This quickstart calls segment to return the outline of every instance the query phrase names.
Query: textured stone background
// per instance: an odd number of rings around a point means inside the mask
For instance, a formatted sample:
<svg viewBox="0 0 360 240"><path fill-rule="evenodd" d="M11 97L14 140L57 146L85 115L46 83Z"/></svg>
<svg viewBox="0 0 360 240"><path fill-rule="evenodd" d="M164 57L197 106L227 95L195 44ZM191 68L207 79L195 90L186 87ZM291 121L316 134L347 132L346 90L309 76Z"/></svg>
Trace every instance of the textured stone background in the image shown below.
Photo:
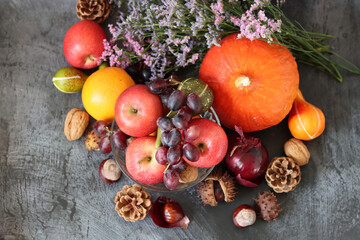
<svg viewBox="0 0 360 240"><path fill-rule="evenodd" d="M264 182L259 188L240 188L236 201L230 204L222 204L215 208L201 206L195 195L195 189L167 195L180 202L191 220L188 230L176 229L161 229L154 225L150 217L141 222L129 223L118 217L114 209L113 197L124 184L133 184L124 176L118 184L106 185L100 179L97 172L98 164L106 157L99 153L88 153L81 140L69 143L63 135L63 123L66 113L73 107L82 107L81 94L66 95L56 90L51 81L53 74L60 68L68 65L63 55L62 40L68 28L78 20L75 14L75 0L50 1L46 0L0 0L0 193L0 239L235 239L360 239L360 211L359 207L360 185L360 127L359 122L360 76L344 73L345 82L341 84L318 70L300 65L301 89L306 99L323 110L326 117L326 130L322 136L307 144L312 155L309 165L302 168L302 182L294 192L278 195L283 209L278 221L270 223L258 220L254 226L246 229L236 229L232 223L231 214L237 206L244 203L250 204L259 192L268 189ZM359 66L360 62L359 46L360 36L360 0L313 0L293 1L289 0L285 6L288 17L301 23L308 29L336 35L330 42L336 51ZM290 136L285 122L277 126L259 133L269 150L271 157L283 154L282 145ZM152 192L154 199L161 194Z"/></svg>

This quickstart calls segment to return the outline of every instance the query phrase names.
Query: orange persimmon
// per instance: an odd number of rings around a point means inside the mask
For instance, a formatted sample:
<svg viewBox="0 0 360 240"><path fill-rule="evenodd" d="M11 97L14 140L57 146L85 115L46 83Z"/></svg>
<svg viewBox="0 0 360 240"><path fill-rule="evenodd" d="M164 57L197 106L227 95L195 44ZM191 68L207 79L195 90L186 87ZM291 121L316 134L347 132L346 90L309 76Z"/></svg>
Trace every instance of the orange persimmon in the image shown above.
<svg viewBox="0 0 360 240"><path fill-rule="evenodd" d="M288 119L288 126L291 133L294 137L299 139L308 141L313 139L321 135L325 128L325 118L323 113L320 109L313 105L307 102L304 98L300 90L298 90L297 96L293 104L293 106Z"/></svg>
<svg viewBox="0 0 360 240"><path fill-rule="evenodd" d="M241 127L244 132L251 132L261 130L275 125L281 122L290 111L298 89L299 81L299 75L296 62L294 58L288 49L277 44L271 44L262 40L237 39L237 34L233 34L226 37L219 42L220 46L214 46L206 53L199 72L199 78L210 86L214 94L214 101L213 106L219 117L221 123L226 127L234 129L235 125Z"/></svg>

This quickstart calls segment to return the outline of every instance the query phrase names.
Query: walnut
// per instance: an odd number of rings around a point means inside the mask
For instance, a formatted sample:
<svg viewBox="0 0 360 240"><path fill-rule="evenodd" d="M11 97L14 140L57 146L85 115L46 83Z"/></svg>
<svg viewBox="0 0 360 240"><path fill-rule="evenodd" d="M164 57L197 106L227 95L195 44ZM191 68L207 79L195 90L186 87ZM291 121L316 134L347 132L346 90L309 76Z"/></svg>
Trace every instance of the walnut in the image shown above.
<svg viewBox="0 0 360 240"><path fill-rule="evenodd" d="M115 209L118 213L119 216L123 218L127 221L135 222L139 220L143 220L149 212L151 207L151 195L145 191L145 189L136 184L132 185L134 186L125 185L122 190L118 192L114 200L115 204L116 204Z"/></svg>
<svg viewBox="0 0 360 240"><path fill-rule="evenodd" d="M293 138L289 140L284 144L284 151L286 155L286 156L290 157L300 166L302 166L308 164L310 156L310 154L305 144L301 141L295 138Z"/></svg>
<svg viewBox="0 0 360 240"><path fill-rule="evenodd" d="M100 23L104 22L108 17L111 11L111 6L109 2L109 0L78 0L76 7L77 15L81 20L87 19L85 20L91 20Z"/></svg>
<svg viewBox="0 0 360 240"><path fill-rule="evenodd" d="M66 117L64 127L64 133L67 138L69 141L73 141L79 139L83 134L88 125L89 121L89 116L86 112L76 108L72 108L69 112Z"/></svg>
<svg viewBox="0 0 360 240"><path fill-rule="evenodd" d="M191 182L196 180L198 176L198 168L187 164L185 168L179 175L179 182L182 183L186 183Z"/></svg>
<svg viewBox="0 0 360 240"><path fill-rule="evenodd" d="M273 188L274 191L278 193L287 192L294 190L299 183L301 179L301 175L300 168L291 157L274 157L268 167L266 173L265 178L269 186Z"/></svg>
<svg viewBox="0 0 360 240"><path fill-rule="evenodd" d="M198 195L201 199L201 200L204 205L217 206L218 202L224 200L227 202L233 202L236 193L235 190L235 183L233 179L227 171L223 174L221 170L216 170L211 173L206 179L199 184L197 189ZM218 185L219 187L215 186Z"/></svg>
<svg viewBox="0 0 360 240"><path fill-rule="evenodd" d="M258 214L258 216L262 218L267 221L275 221L278 215L282 210L275 194L270 191L266 191L260 194L256 197L258 198L254 199L256 204L256 210Z"/></svg>

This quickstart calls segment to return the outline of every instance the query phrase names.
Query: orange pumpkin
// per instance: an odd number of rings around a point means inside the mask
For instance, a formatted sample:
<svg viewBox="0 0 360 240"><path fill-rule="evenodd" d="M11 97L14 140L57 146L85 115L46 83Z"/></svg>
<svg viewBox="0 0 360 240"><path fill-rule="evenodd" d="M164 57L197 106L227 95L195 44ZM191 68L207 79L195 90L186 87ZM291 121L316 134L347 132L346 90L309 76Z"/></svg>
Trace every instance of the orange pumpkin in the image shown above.
<svg viewBox="0 0 360 240"><path fill-rule="evenodd" d="M207 52L202 63L199 74L199 78L208 84L212 89L214 93L214 101L213 106L220 119L221 123L227 127L234 129L235 125L240 126L246 132L251 132L261 130L275 125L281 122L290 111L298 90L299 80L299 75L296 62L289 50L277 44L270 44L265 41L259 40L251 41L245 38L237 39L237 34L232 34L220 41L221 47L214 46Z"/></svg>

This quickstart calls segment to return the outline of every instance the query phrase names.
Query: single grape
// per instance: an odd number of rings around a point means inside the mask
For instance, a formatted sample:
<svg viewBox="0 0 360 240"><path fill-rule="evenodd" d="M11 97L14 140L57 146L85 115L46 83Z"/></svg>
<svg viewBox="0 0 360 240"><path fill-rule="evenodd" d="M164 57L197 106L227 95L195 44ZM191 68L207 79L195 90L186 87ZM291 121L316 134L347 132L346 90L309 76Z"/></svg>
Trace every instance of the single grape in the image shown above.
<svg viewBox="0 0 360 240"><path fill-rule="evenodd" d="M179 129L183 130L187 129L189 122L184 116L177 113L172 119L172 122L175 127Z"/></svg>
<svg viewBox="0 0 360 240"><path fill-rule="evenodd" d="M168 163L167 160L167 155L168 149L164 146L162 146L158 148L156 153L155 156L155 157L157 161L160 165L166 165Z"/></svg>
<svg viewBox="0 0 360 240"><path fill-rule="evenodd" d="M168 133L167 140L167 145L170 147L174 147L180 143L181 139L181 134L179 130L174 128L175 129L173 129Z"/></svg>
<svg viewBox="0 0 360 240"><path fill-rule="evenodd" d="M141 71L141 76L145 81L149 81L151 76L151 71L149 67L146 66L145 65Z"/></svg>
<svg viewBox="0 0 360 240"><path fill-rule="evenodd" d="M183 151L184 155L189 161L194 162L198 161L200 154L198 149L197 148L197 147L190 143L185 143L183 147Z"/></svg>
<svg viewBox="0 0 360 240"><path fill-rule="evenodd" d="M139 68L138 64L133 64L129 66L125 69L125 70L135 82L135 83L140 84L144 82L141 78L139 74Z"/></svg>
<svg viewBox="0 0 360 240"><path fill-rule="evenodd" d="M154 94L160 94L164 92L167 88L167 83L165 79L158 79L151 81L148 85L150 91Z"/></svg>
<svg viewBox="0 0 360 240"><path fill-rule="evenodd" d="M177 171L170 169L169 169L165 172L164 177L164 185L170 190L175 190L177 187L179 183L179 173Z"/></svg>
<svg viewBox="0 0 360 240"><path fill-rule="evenodd" d="M214 97L213 93L210 87L205 83L199 79L197 78L189 78L185 80L181 82L181 83L178 87L178 89L182 90L186 95L188 95L192 93L196 93L201 99L202 107L203 105L201 112L202 113L206 111L211 107L213 103Z"/></svg>
<svg viewBox="0 0 360 240"><path fill-rule="evenodd" d="M185 103L186 97L185 93L180 90L174 90L171 94L168 99L167 105L170 110L175 111L179 110L181 106L183 106Z"/></svg>
<svg viewBox="0 0 360 240"><path fill-rule="evenodd" d="M167 132L172 130L173 129L173 125L171 121L168 117L161 117L157 119L157 125L162 131Z"/></svg>
<svg viewBox="0 0 360 240"><path fill-rule="evenodd" d="M109 136L105 136L104 139L103 137L99 144L100 146L100 150L105 154L109 154L111 151L112 150L111 147L110 137Z"/></svg>
<svg viewBox="0 0 360 240"><path fill-rule="evenodd" d="M167 88L161 95L160 93L161 102L165 105L167 106L169 96L170 96L173 90L169 88Z"/></svg>
<svg viewBox="0 0 360 240"><path fill-rule="evenodd" d="M170 169L173 169L180 173L186 168L187 164L182 158L181 158L179 162L176 164L170 166Z"/></svg>
<svg viewBox="0 0 360 240"><path fill-rule="evenodd" d="M120 131L118 131L114 133L113 136L112 136L115 147L121 149L121 150L125 150L127 146L127 144L126 137L124 133Z"/></svg>
<svg viewBox="0 0 360 240"><path fill-rule="evenodd" d="M192 110L194 114L197 114L201 112L203 106L202 105L201 98L195 93L190 93L187 98L187 106Z"/></svg>
<svg viewBox="0 0 360 240"><path fill-rule="evenodd" d="M187 119L185 120L190 121L192 118L192 111L188 106L184 106L182 107L178 110L177 114L182 115L183 115L184 119Z"/></svg>
<svg viewBox="0 0 360 240"><path fill-rule="evenodd" d="M167 152L167 161L172 165L176 164L181 160L182 154L182 147L179 145L174 146L176 147L170 147Z"/></svg>
<svg viewBox="0 0 360 240"><path fill-rule="evenodd" d="M191 126L184 131L184 140L187 142L192 142L196 140L200 135L200 127L199 127L195 125L194 125L192 126Z"/></svg>
<svg viewBox="0 0 360 240"><path fill-rule="evenodd" d="M108 132L108 126L106 122L104 121L96 121L93 126L94 130L97 134L104 135Z"/></svg>
<svg viewBox="0 0 360 240"><path fill-rule="evenodd" d="M161 135L161 141L162 145L166 146L167 148L169 145L169 136L170 132L163 132Z"/></svg>

